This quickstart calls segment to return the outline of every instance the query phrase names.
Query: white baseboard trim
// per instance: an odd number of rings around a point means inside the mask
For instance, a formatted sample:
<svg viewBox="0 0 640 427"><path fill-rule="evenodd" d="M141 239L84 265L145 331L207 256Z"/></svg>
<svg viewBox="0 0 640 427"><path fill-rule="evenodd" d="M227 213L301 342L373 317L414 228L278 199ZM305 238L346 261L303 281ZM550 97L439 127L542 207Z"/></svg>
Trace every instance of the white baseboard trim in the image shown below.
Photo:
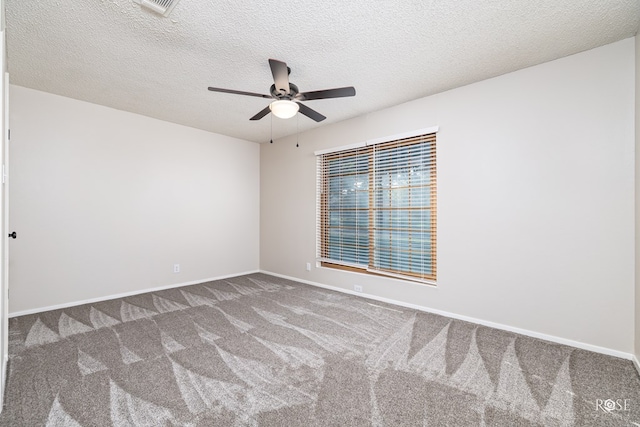
<svg viewBox="0 0 640 427"><path fill-rule="evenodd" d="M524 329L458 314L400 301L365 293L358 292L338 287L323 284L303 279L262 270L259 272L267 274L282 278L299 282L318 287L353 295L417 310L440 315L514 333L590 351L629 360L633 360L640 374L640 368L633 354L581 342Z"/></svg>
<svg viewBox="0 0 640 427"><path fill-rule="evenodd" d="M8 381L7 379L8 373L8 354L4 354L2 357L2 374L1 376L2 382L0 385L0 398L3 403L6 390L6 385ZM1 414L4 407L4 405L0 405L0 412Z"/></svg>
<svg viewBox="0 0 640 427"><path fill-rule="evenodd" d="M158 291L180 287L194 285L202 283L250 274L257 273L260 271L258 270L236 273L210 278L197 280L145 289L110 295L78 301L49 306L9 313L9 318L33 314L75 306L100 302L118 298L128 297L145 293Z"/></svg>
<svg viewBox="0 0 640 427"><path fill-rule="evenodd" d="M639 376L640 374L640 363L637 358L635 354L633 355L632 356L632 361L637 372Z"/></svg>

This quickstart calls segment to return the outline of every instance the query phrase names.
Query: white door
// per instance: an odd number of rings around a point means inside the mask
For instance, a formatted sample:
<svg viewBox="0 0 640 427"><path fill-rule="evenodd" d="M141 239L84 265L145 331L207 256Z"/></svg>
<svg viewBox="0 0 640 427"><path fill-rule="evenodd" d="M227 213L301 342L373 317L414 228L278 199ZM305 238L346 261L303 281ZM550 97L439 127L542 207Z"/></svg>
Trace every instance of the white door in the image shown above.
<svg viewBox="0 0 640 427"><path fill-rule="evenodd" d="M4 394L7 374L8 352L8 256L8 215L9 201L8 176L9 126L8 103L9 79L6 55L5 24L5 13L4 0L0 0L0 74L2 74L2 81L0 85L0 165L0 229L1 237L0 254L0 412L4 398Z"/></svg>
<svg viewBox="0 0 640 427"><path fill-rule="evenodd" d="M9 141L10 137L9 122L9 74L5 72L2 84L2 93L3 97L2 108L3 112L1 145L2 169L2 207L0 215L2 234L2 254L1 267L2 275L0 281L0 353L2 360L0 372L0 402L3 402L7 371L8 355L8 299L9 277L9 247L10 243L9 234L9 183L8 179L9 165ZM2 44L4 47L4 32L2 32Z"/></svg>

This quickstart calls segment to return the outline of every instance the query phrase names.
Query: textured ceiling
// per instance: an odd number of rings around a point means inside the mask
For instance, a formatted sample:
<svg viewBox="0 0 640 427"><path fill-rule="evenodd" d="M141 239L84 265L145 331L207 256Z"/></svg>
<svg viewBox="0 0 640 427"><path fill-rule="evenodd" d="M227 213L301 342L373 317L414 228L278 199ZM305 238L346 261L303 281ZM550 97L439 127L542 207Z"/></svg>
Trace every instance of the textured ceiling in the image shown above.
<svg viewBox="0 0 640 427"><path fill-rule="evenodd" d="M354 85L358 94L352 98L309 101L305 103L329 118L319 125L304 116L287 120L273 119L274 138L345 119L634 36L640 21L640 0L403 0L387 1L365 0L277 0L230 1L181 0L167 19L142 8L132 0L5 0L9 73L14 84L103 105L201 129L258 142L270 140L271 114L258 122L247 120L270 102L266 99L210 92L206 87L211 86L268 94L272 79L267 58L283 60L293 69L289 79L303 91Z"/></svg>

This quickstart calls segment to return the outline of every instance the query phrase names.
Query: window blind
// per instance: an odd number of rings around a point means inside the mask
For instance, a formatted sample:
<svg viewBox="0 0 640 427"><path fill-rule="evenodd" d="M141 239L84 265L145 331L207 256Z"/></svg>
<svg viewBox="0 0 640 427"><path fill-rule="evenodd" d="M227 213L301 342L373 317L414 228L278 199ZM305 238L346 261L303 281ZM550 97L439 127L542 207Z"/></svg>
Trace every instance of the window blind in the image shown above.
<svg viewBox="0 0 640 427"><path fill-rule="evenodd" d="M337 264L366 268L369 262L369 207L370 195L369 186L370 162L369 151L368 147L364 147L318 156L319 192L322 196L319 203L320 207L318 215L321 223L318 235L320 259L330 261Z"/></svg>
<svg viewBox="0 0 640 427"><path fill-rule="evenodd" d="M318 155L318 220L317 235L319 260L328 266L347 267L372 273L425 281L436 281L436 138L435 133L421 135Z"/></svg>

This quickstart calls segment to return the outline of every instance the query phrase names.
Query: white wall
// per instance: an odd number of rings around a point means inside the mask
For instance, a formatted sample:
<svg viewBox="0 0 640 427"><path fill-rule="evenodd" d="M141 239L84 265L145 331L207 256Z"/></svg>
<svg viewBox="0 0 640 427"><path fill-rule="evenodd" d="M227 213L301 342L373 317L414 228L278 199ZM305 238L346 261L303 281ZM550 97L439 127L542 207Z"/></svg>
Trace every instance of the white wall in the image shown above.
<svg viewBox="0 0 640 427"><path fill-rule="evenodd" d="M365 293L442 311L628 354L633 352L634 310L634 39L627 40L394 107L370 115L319 128L299 135L300 148L295 148L295 136L261 146L261 270L351 290L354 284L362 285ZM439 124L438 145L438 287L320 268L305 272L305 263L315 260L315 150L343 145ZM322 103L341 101L319 101L312 105L322 112Z"/></svg>
<svg viewBox="0 0 640 427"><path fill-rule="evenodd" d="M259 144L173 124L88 103L11 85L11 181L10 226L19 236L10 245L10 313L152 288L258 270L259 263ZM172 272L174 262L182 265L179 275Z"/></svg>

